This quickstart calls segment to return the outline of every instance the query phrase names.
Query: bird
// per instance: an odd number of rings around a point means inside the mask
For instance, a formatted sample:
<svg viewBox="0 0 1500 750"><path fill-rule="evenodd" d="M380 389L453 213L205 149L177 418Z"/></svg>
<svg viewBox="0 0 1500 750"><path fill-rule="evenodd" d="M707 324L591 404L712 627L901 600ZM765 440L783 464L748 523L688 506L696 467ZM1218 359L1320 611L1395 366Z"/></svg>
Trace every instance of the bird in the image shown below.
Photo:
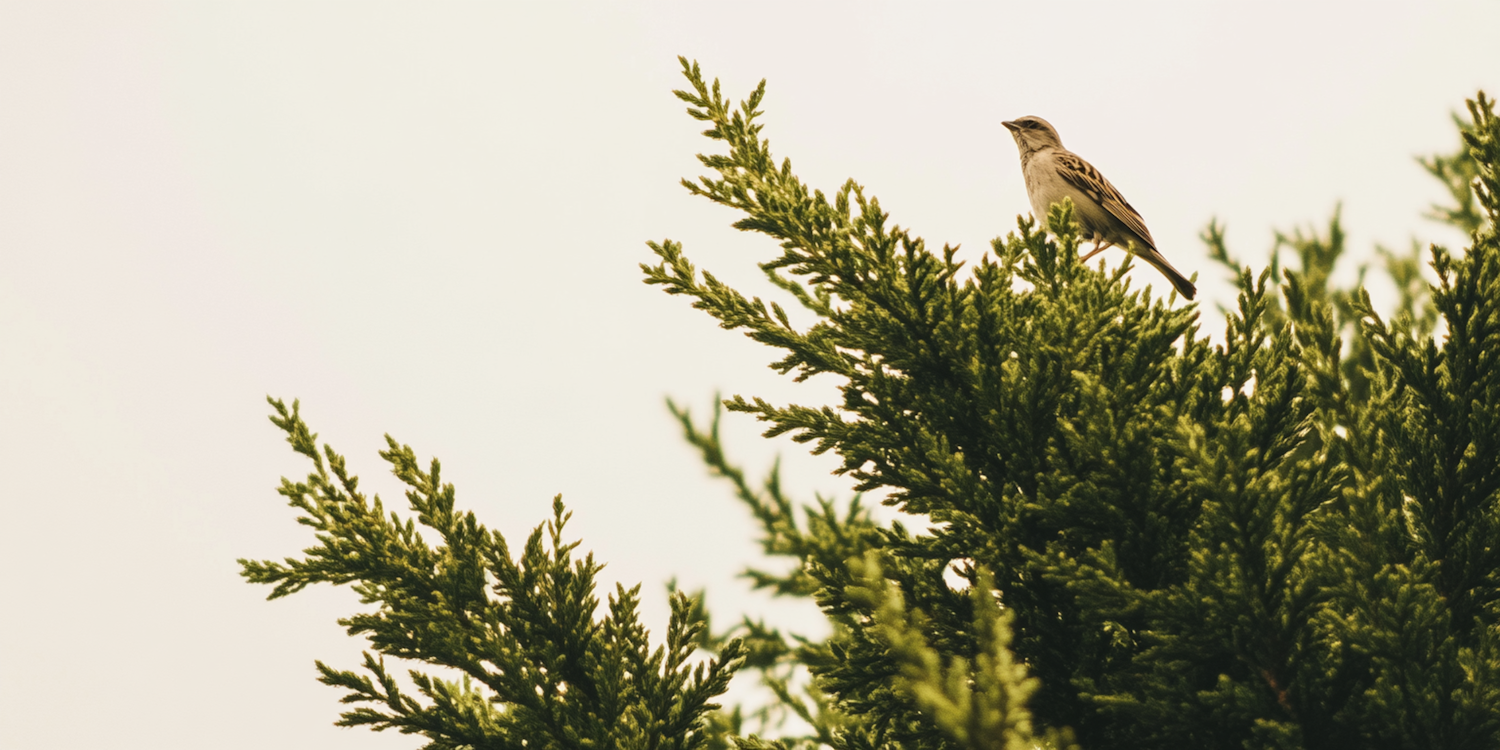
<svg viewBox="0 0 1500 750"><path fill-rule="evenodd" d="M1044 217L1054 203L1070 197L1085 238L1094 242L1094 249L1079 260L1083 262L1115 244L1123 247L1161 272L1184 298L1192 301L1196 292L1195 286L1171 265L1159 251L1141 216L1094 166L1076 154L1064 148L1056 129L1044 119L1034 116L1026 116L1002 123L1010 132L1017 144L1029 199L1035 216Z"/></svg>

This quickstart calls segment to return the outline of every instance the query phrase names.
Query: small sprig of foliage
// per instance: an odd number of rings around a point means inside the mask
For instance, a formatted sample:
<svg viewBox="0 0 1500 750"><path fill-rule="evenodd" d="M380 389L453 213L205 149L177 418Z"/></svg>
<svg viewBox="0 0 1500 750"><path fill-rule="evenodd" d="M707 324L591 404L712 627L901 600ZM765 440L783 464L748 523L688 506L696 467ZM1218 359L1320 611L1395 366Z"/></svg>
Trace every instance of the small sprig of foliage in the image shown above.
<svg viewBox="0 0 1500 750"><path fill-rule="evenodd" d="M815 319L799 328L777 303L747 296L695 268L676 242L651 243L659 262L643 266L646 280L780 353L772 367L799 380L830 374L843 394L834 405L779 405L735 395L724 403L821 452L834 452L859 491L885 490L887 503L932 523L919 533L897 524L812 541L762 522L769 554L811 552L782 594L811 595L836 626L827 641L799 644L819 711L798 711L815 731L780 744L846 749L996 747L1071 726L1081 747L1496 747L1500 740L1500 414L1500 249L1495 236L1500 125L1483 93L1471 104L1466 156L1436 172L1449 180L1473 163L1473 190L1453 191L1472 244L1461 257L1435 246L1430 255L1438 286L1422 290L1416 259L1387 258L1404 299L1393 321L1384 321L1362 289L1332 289L1328 277L1345 246L1337 214L1328 232L1280 235L1277 246L1295 250L1298 267L1257 273L1232 261L1217 223L1206 233L1213 255L1234 268L1239 294L1219 344L1199 334L1196 311L1130 288L1125 273L1082 267L1070 205L1055 206L1043 226L1025 218L967 270L949 245L934 253L851 180L830 196L804 185L760 136L764 83L736 108L686 60L687 89L677 92L723 152L699 157L711 174L684 183L692 192L743 214L734 226L776 239L782 251L760 268ZM978 602L997 602L1005 617L981 622ZM970 594L946 586L942 572L961 570ZM769 747L775 741L745 737L740 747Z"/></svg>
<svg viewBox="0 0 1500 750"><path fill-rule="evenodd" d="M1009 624L1012 615L993 597L993 577L980 569L976 584L968 589L972 614L971 629L980 648L972 660L944 653L927 641L925 614L906 608L900 590L883 576L879 556L874 550L848 563L855 582L848 590L850 600L862 606L869 644L879 649L880 656L900 664L900 677L895 683L898 693L917 707L939 733L958 747L991 750L1033 750L1040 747L1071 748L1070 733L1051 731L1046 738L1035 736L1026 702L1038 686L1008 650L1012 635Z"/></svg>
<svg viewBox="0 0 1500 750"><path fill-rule="evenodd" d="M430 750L470 748L589 748L631 750L692 750L710 742L705 719L745 656L738 640L719 643L717 658L694 663L695 646L707 625L694 601L681 593L673 597L665 645L653 649L637 615L639 587L617 586L602 617L594 589L600 566L590 553L579 560L563 535L569 517L560 498L554 500L552 518L532 532L515 560L504 536L479 524L472 512L456 512L454 486L442 483L437 459L424 471L411 448L389 438L381 455L408 489L406 497L417 522L386 513L379 498L365 498L342 456L318 442L293 406L271 398L275 422L295 451L313 461L313 470L302 483L284 479L279 492L302 514L297 521L314 529L318 544L283 562L239 560L246 580L274 586L270 599L288 596L316 583L349 584L373 610L339 620L351 636L365 636L376 654L365 653L363 674L317 663L320 682L346 690L343 702L359 706L344 713L337 724L423 735ZM457 680L411 668L407 673L416 694L403 687L387 667L386 656L439 668ZM418 524L439 543L426 542Z"/></svg>
<svg viewBox="0 0 1500 750"><path fill-rule="evenodd" d="M723 412L717 403L706 429L699 427L688 410L669 400L667 405L681 425L686 441L698 450L709 471L732 484L736 498L750 510L760 527L759 542L766 557L792 561L788 571L749 566L743 573L756 589L782 596L812 598L833 572L845 570L846 562L872 547L878 527L858 493L841 508L832 500L819 495L812 504L798 504L785 493L778 463L757 486L748 480L744 470L727 459L720 433ZM832 665L837 659L827 640L789 633L748 616L723 634L704 633L704 646L715 651L734 639L742 642L746 650L745 669L758 674L760 682L776 700L747 711L742 707L715 716L715 748L728 748L735 742L751 742L743 737L751 723L762 732L784 726L791 716L807 728L803 734L781 734L779 747L827 745L846 728L846 717L831 706L831 697L806 680L809 665ZM836 633L861 627L853 618L830 615L828 623Z"/></svg>

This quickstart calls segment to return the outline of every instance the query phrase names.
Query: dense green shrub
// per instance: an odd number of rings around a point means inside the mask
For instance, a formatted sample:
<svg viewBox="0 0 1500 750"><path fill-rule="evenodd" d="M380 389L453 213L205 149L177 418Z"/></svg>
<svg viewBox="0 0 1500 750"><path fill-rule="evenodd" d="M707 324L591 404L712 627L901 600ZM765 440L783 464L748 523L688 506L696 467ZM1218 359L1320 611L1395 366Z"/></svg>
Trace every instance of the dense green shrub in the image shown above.
<svg viewBox="0 0 1500 750"><path fill-rule="evenodd" d="M420 520L443 540L434 548L362 496L332 451L321 456L297 414L277 404L277 422L316 467L308 482L283 487L321 544L287 564L244 562L245 576L287 595L312 582L352 583L377 611L343 621L378 652L461 671L462 683L412 674L422 701L404 694L373 656L366 677L321 666L325 681L372 705L345 714L343 722L422 733L437 747L645 747L1024 748L1040 745L1094 748L1500 748L1500 242L1500 123L1483 93L1470 106L1460 152L1423 163L1452 190L1456 205L1436 212L1471 236L1462 255L1431 247L1436 286L1423 283L1418 255L1381 254L1402 299L1393 317L1379 315L1363 290L1328 286L1345 241L1337 215L1327 230L1278 236L1295 261L1257 273L1233 260L1217 223L1204 232L1212 256L1234 269L1239 291L1219 343L1201 334L1196 308L1129 287L1123 270L1081 266L1070 205L1020 225L970 269L891 222L879 203L851 181L829 196L805 186L759 135L763 84L736 108L685 61L690 88L678 93L722 152L700 157L711 174L685 186L742 214L735 227L773 237L781 249L760 268L816 320L800 327L776 304L748 297L694 268L676 242L658 242L645 279L778 351L777 371L800 378L835 376L843 394L838 404L782 405L736 395L724 404L841 461L841 472L931 528L875 523L864 504L789 500L776 473L756 483L725 457L717 432L674 405L688 438L755 514L766 554L796 560L790 573L750 571L755 586L816 601L833 626L827 639L799 638L750 619L717 636L688 597L676 595L665 649L651 650L634 615L635 592L622 589L596 614L591 559L573 559L561 510L513 562L504 539L453 508L453 491L393 441L387 454ZM742 664L772 688L775 704L711 713L710 701ZM695 643L717 654L690 674L686 662Z"/></svg>

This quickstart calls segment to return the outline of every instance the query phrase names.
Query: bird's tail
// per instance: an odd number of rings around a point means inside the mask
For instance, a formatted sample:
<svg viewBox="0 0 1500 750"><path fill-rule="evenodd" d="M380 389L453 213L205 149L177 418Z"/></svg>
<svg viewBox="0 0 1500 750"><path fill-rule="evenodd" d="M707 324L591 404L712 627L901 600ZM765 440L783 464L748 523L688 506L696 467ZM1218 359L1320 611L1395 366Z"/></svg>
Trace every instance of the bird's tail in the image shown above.
<svg viewBox="0 0 1500 750"><path fill-rule="evenodd" d="M1169 263L1161 253L1153 248L1134 248L1137 256L1154 267L1165 276L1185 299L1192 300L1196 292L1195 286Z"/></svg>

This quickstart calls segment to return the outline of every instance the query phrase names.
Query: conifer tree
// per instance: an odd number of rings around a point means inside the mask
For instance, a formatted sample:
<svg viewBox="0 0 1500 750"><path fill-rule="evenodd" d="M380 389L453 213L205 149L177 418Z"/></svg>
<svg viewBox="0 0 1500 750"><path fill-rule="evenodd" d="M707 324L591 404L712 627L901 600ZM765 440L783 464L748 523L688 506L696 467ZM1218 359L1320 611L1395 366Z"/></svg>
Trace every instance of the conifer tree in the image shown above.
<svg viewBox="0 0 1500 750"><path fill-rule="evenodd" d="M686 59L683 99L718 151L699 157L709 173L685 187L742 215L734 226L773 238L781 250L759 266L815 322L798 327L778 302L747 296L694 267L677 242L650 243L658 262L643 266L645 280L779 352L771 367L800 381L821 374L839 380L838 403L781 405L737 395L722 404L834 457L856 486L924 523L876 523L862 497L795 502L775 470L755 482L723 450L718 404L706 424L672 403L686 438L754 515L765 555L795 562L788 571L753 566L746 574L755 587L816 602L832 627L826 639L801 636L750 618L715 634L700 600L675 592L665 646L652 650L635 615L636 589L619 589L597 613L593 557L574 558L562 503L513 560L503 537L455 509L453 489L389 437L386 457L437 545L360 493L337 453L319 447L295 410L273 400L276 422L315 471L281 488L320 543L286 563L242 561L246 577L284 596L315 582L350 583L375 610L340 621L380 654L456 671L459 682L412 670L413 697L374 655L359 674L318 665L322 678L360 705L339 722L425 735L434 747L678 747L870 750L976 748L1500 748L1500 398L1500 120L1482 92L1470 105L1460 153L1423 162L1451 191L1456 205L1435 212L1470 235L1463 254L1430 248L1437 285L1425 286L1416 255L1381 254L1403 297L1394 316L1382 317L1362 288L1336 289L1328 280L1346 245L1337 212L1326 230L1278 234L1294 261L1257 272L1235 260L1217 222L1204 233L1211 255L1233 270L1238 292L1218 343L1200 332L1196 307L1129 285L1127 261L1115 269L1078 264L1078 227L1069 204L1018 223L970 268L901 227L852 179L830 195L804 185L761 135L764 82L736 107ZM717 711L711 701L741 666L771 689L772 704ZM716 657L690 671L695 646Z"/></svg>
<svg viewBox="0 0 1500 750"><path fill-rule="evenodd" d="M1500 744L1500 533L1499 456L1500 260L1494 229L1500 127L1484 94L1471 104L1464 152L1427 163L1451 185L1458 207L1441 214L1470 232L1471 245L1460 258L1437 246L1430 253L1439 283L1425 300L1414 258L1384 254L1404 299L1393 321L1382 320L1362 289L1331 289L1328 277L1345 246L1337 213L1326 233L1279 234L1298 267L1254 273L1232 261L1217 223L1204 234L1213 255L1236 268L1239 296L1219 345L1199 334L1195 311L1129 288L1122 273L1079 266L1077 228L1065 204L1044 218L1055 240L1025 218L965 275L950 246L933 253L851 180L830 196L805 186L759 134L764 84L736 108L684 61L691 88L678 93L725 152L699 157L712 174L686 184L690 191L743 213L734 226L778 240L782 251L760 267L818 320L799 329L777 304L747 297L695 269L675 242L653 244L661 262L645 268L647 280L782 353L773 367L800 380L825 373L839 378L843 398L836 405L780 405L738 396L724 403L821 452L833 451L860 491L886 490L889 504L933 523L932 531L872 527L855 503L845 525L823 500L800 531L773 476L763 494L736 478L737 492L760 517L766 552L802 557L798 572L779 581L752 570L753 581L782 593L811 593L836 626L826 643L782 639L781 655L814 675L807 695L776 694L814 730L785 744L842 748L987 747L1034 740L1011 723L995 734L957 732L937 696L966 694L967 708L1013 704L1043 728L1071 728L1082 747L1495 747ZM992 651L971 593L949 590L941 572L952 563L997 601L1014 633L1008 644L1030 679L977 697L985 678L956 678L930 665L971 664ZM712 468L734 478L714 435L681 416ZM757 623L735 629L755 637L780 635ZM911 642L935 649L930 658L906 655ZM785 672L750 663L783 687Z"/></svg>

